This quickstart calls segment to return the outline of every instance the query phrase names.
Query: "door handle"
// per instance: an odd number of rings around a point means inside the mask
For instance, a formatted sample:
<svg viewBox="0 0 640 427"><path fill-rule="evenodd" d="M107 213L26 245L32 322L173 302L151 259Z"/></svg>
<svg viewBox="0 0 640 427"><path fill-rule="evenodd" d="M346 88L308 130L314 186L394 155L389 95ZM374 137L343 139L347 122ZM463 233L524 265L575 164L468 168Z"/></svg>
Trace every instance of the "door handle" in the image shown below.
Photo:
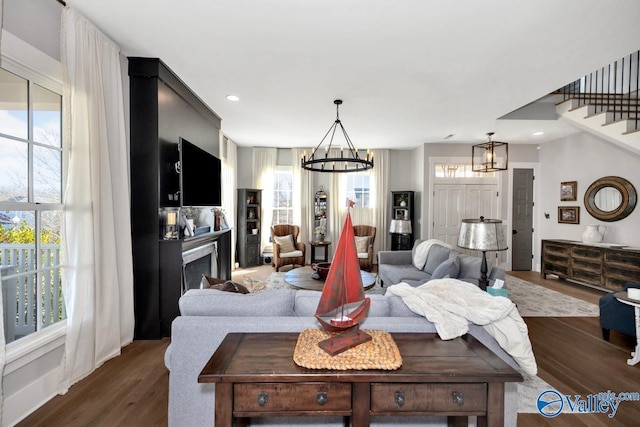
<svg viewBox="0 0 640 427"><path fill-rule="evenodd" d="M514 235L518 233L517 230L513 229L515 230L512 230L512 234Z"/></svg>

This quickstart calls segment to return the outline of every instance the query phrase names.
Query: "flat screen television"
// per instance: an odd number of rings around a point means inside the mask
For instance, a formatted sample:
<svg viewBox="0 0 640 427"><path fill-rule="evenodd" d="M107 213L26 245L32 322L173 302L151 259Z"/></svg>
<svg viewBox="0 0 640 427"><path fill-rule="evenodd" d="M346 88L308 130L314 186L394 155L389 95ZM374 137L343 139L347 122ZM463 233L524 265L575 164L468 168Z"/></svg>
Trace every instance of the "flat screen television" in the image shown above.
<svg viewBox="0 0 640 427"><path fill-rule="evenodd" d="M195 145L180 137L178 147L179 151L180 171L180 197L182 206L221 206L221 163L220 159Z"/></svg>

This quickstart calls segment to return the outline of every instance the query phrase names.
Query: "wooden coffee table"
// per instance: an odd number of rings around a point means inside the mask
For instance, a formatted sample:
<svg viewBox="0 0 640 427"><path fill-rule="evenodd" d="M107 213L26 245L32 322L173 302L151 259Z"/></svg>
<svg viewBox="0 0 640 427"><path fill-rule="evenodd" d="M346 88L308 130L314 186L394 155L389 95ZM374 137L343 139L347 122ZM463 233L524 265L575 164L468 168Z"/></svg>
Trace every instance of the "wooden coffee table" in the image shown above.
<svg viewBox="0 0 640 427"><path fill-rule="evenodd" d="M311 278L313 271L310 267L301 267L299 268L295 268L285 273L284 278L285 282L296 288L311 290L322 291L325 281ZM372 288L376 282L376 275L365 271L360 270L364 289L367 290Z"/></svg>
<svg viewBox="0 0 640 427"><path fill-rule="evenodd" d="M235 417L238 425L247 425L250 417L289 416L344 416L346 425L357 427L369 426L371 416L437 415L450 417L449 425L454 425L458 416L463 423L468 416L478 416L478 425L496 427L504 425L504 382L520 382L524 379L519 373L470 335L444 342L436 334L420 333L392 333L402 357L402 366L396 370L334 370L301 368L293 362L293 354L299 333L232 333L227 335L198 376L198 383L215 383L215 427L231 427Z"/></svg>

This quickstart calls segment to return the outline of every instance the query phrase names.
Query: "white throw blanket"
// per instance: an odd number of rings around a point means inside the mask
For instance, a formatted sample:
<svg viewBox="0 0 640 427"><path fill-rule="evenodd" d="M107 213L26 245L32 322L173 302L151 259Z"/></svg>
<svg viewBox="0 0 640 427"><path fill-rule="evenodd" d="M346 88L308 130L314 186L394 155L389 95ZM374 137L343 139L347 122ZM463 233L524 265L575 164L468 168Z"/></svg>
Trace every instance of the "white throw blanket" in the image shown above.
<svg viewBox="0 0 640 427"><path fill-rule="evenodd" d="M428 256L429 251L434 244L442 246L451 249L452 247L448 244L442 241L435 239L430 239L419 243L416 247L413 253L413 257L412 261L415 268L422 270L426 263Z"/></svg>
<svg viewBox="0 0 640 427"><path fill-rule="evenodd" d="M446 278L433 280L417 287L402 283L388 287L386 294L399 296L412 311L425 317L434 324L441 339L446 340L461 336L468 332L469 322L482 326L519 365L527 374L536 375L537 366L528 335L527 327L512 301L507 298L492 296L475 285L455 279Z"/></svg>

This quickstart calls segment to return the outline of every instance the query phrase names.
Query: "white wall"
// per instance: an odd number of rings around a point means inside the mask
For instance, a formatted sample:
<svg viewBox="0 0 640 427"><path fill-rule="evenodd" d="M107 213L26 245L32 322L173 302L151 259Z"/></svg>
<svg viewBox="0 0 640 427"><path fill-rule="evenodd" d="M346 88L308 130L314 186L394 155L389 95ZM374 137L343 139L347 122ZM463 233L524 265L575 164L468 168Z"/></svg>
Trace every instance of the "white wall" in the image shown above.
<svg viewBox="0 0 640 427"><path fill-rule="evenodd" d="M536 242L538 255L540 250L539 246L542 239L566 239L580 241L586 224L600 224L608 227L603 241L636 247L640 247L640 206L636 208L627 218L614 222L604 222L596 220L585 210L583 198L586 190L594 181L605 176L613 175L622 177L630 181L639 192L640 188L640 156L625 150L594 135L587 133L580 133L542 145L539 152L540 166L540 175L536 178L540 187L539 214L540 233ZM557 206L580 206L580 224L558 224L557 219ZM564 181L577 181L577 202L560 202L560 183ZM549 213L550 219L544 219L544 212ZM539 254L536 258L539 271Z"/></svg>

